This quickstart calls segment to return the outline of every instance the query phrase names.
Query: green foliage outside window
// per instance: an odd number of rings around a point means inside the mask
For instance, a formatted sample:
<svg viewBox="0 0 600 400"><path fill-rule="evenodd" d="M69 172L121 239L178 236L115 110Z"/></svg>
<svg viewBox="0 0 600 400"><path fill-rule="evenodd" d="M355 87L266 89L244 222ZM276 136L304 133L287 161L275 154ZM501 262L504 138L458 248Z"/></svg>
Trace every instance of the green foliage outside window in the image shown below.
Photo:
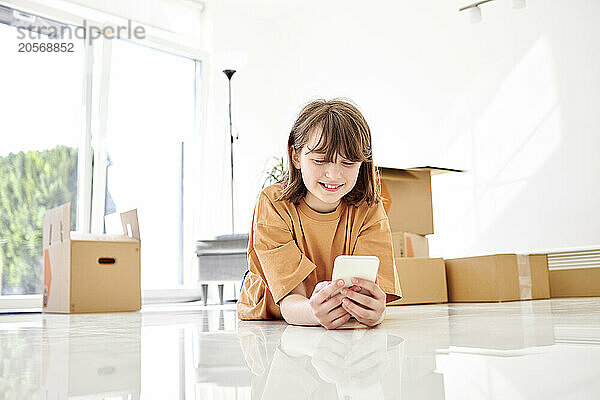
<svg viewBox="0 0 600 400"><path fill-rule="evenodd" d="M44 213L48 210L71 201L71 230L75 229L77 185L77 149L65 146L58 146L51 150L11 153L0 159L0 294L28 294L41 293L43 268L42 245L42 229Z"/></svg>
<svg viewBox="0 0 600 400"><path fill-rule="evenodd" d="M269 163L263 171L264 179L262 187L263 188L281 181L285 178L286 172L285 162L284 157L272 157L269 161Z"/></svg>

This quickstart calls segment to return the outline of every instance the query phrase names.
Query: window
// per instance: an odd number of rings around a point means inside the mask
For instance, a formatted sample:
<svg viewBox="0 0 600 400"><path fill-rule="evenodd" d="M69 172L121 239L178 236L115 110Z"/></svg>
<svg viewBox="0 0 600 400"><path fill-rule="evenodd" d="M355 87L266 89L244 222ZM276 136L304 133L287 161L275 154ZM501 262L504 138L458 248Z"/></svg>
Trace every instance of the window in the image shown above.
<svg viewBox="0 0 600 400"><path fill-rule="evenodd" d="M187 160L195 159L190 146L185 146L194 129L194 114L196 63L193 59L178 56L120 40L113 40L112 48L107 124L107 164L106 205L107 212L124 211L137 207L142 243L142 285L144 289L175 287L184 283L184 262L191 260L183 254L191 255L194 250L184 244L191 244L192 239L186 235L186 188L184 181Z"/></svg>
<svg viewBox="0 0 600 400"><path fill-rule="evenodd" d="M82 40L66 41L73 44L73 53L19 52L19 45L32 42L48 44L57 42L44 34L33 33L35 40L29 40L30 32L20 27L25 25L42 26L61 26L55 22L17 12L0 6L0 53L2 57L2 69L0 73L0 134L1 138L0 153L0 295L24 295L41 293L42 277L42 226L44 211L70 201L72 205L72 230L76 228L78 151L82 122L82 99L85 51ZM27 39L19 40L24 34Z"/></svg>
<svg viewBox="0 0 600 400"><path fill-rule="evenodd" d="M199 118L201 58L198 52L164 38L149 37L136 43L118 39L60 39L60 43L73 43L71 52L18 52L20 43L57 43L49 28L81 30L85 23L103 26L80 16L59 12L72 26L0 6L0 52L2 59L0 78L0 256L0 310L41 306L42 266L42 224L45 211L71 201L71 230L103 232L104 214L137 208L142 238L142 287L144 295L164 299L165 293L151 292L156 289L170 289L168 296L189 299L196 297L196 292L174 293L183 285L194 286L193 218L196 166L195 136L200 128ZM33 33L23 30L33 25Z"/></svg>

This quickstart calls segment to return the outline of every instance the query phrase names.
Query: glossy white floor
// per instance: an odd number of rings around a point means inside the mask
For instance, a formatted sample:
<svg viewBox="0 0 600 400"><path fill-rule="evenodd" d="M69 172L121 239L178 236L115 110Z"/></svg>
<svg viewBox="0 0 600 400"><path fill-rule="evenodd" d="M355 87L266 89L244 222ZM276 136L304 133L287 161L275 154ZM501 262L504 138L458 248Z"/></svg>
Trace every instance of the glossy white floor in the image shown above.
<svg viewBox="0 0 600 400"><path fill-rule="evenodd" d="M453 304L389 307L385 321L379 328L336 331L289 326L281 322L237 322L234 305L204 307L194 304L150 306L137 313L70 315L47 314L0 315L0 399L337 399L600 399L600 297L486 304Z"/></svg>

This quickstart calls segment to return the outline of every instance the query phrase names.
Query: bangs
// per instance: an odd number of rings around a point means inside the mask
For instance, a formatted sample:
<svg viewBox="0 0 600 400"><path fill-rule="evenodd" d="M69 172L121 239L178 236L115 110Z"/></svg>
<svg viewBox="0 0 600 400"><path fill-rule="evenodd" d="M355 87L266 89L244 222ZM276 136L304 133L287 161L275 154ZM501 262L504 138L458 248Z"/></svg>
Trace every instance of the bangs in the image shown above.
<svg viewBox="0 0 600 400"><path fill-rule="evenodd" d="M337 154L348 161L357 162L369 161L370 150L365 132L350 118L346 118L335 112L329 112L324 117L311 131L316 134L320 135L317 143L314 148L306 147L311 152L323 154L326 162L334 162Z"/></svg>

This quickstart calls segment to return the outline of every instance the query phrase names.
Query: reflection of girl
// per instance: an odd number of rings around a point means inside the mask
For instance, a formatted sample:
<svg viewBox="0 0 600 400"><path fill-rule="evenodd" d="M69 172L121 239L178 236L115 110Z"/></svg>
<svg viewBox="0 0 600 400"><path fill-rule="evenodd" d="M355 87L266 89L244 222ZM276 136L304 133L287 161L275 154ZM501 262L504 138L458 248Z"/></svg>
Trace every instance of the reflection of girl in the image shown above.
<svg viewBox="0 0 600 400"><path fill-rule="evenodd" d="M355 330L327 331L311 328L300 328L288 325L278 341L274 336L268 343L281 343L270 352L263 341L262 347L247 340L240 341L249 365L256 365L254 358L265 359L264 354L269 354L268 358L270 363L265 371L263 362L252 384L252 394L262 399L279 399L298 400L322 398L333 399L345 399L349 398L378 400L399 398L401 391L401 370L403 355L403 339L379 330ZM257 331L260 325L249 326L241 325L238 334L243 333L244 338L250 337L246 330Z"/></svg>
<svg viewBox="0 0 600 400"><path fill-rule="evenodd" d="M248 251L249 270L243 284L238 305L238 316L242 319L278 319L283 317L288 323L302 325L321 325L329 329L340 327L352 317L365 325L374 326L383 320L386 303L402 296L394 263L389 224L378 191L378 180L372 157L370 129L361 113L352 105L341 100L328 101L315 101L304 107L293 126L288 141L289 171L284 181L268 187L261 192L254 212ZM334 258L339 255L374 255L381 259L376 283L358 279L353 281L354 287L329 297L343 282L331 282Z"/></svg>

